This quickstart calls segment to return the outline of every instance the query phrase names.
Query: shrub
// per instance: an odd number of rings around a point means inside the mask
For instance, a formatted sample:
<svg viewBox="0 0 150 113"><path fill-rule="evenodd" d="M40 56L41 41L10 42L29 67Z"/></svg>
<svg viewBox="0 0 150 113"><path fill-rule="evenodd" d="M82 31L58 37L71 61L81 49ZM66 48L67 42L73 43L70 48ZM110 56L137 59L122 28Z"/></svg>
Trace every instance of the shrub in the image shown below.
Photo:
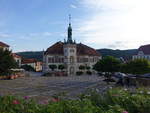
<svg viewBox="0 0 150 113"><path fill-rule="evenodd" d="M108 79L110 79L112 76L114 72L118 72L120 70L121 62L117 59L111 56L107 56L105 57L101 60L96 63L93 67L93 69L97 71L98 72L104 72L105 73L104 76Z"/></svg>
<svg viewBox="0 0 150 113"><path fill-rule="evenodd" d="M91 75L92 75L92 72L91 71L87 71L86 74Z"/></svg>
<svg viewBox="0 0 150 113"><path fill-rule="evenodd" d="M59 65L58 68L59 69L62 71L64 68L65 70L65 66L63 65Z"/></svg>
<svg viewBox="0 0 150 113"><path fill-rule="evenodd" d="M123 113L120 111L127 111L127 113L149 113L150 111L150 107L147 106L150 106L150 94L145 90L144 89L136 90L133 93L132 89L131 91L122 89L112 89L101 95L99 94L95 91L91 91L90 94L85 94L90 96L87 97L87 96L84 97L90 99L92 103L96 106L98 106L104 110L105 111L112 111L112 113ZM142 92L144 93L141 93Z"/></svg>
<svg viewBox="0 0 150 113"><path fill-rule="evenodd" d="M33 101L33 100L25 98L19 98L12 96L7 96L3 97L0 97L0 113L37 113L35 112L39 113L40 106Z"/></svg>
<svg viewBox="0 0 150 113"><path fill-rule="evenodd" d="M77 71L76 74L77 75L79 76L83 74L83 72L81 71Z"/></svg>
<svg viewBox="0 0 150 113"><path fill-rule="evenodd" d="M28 65L24 65L20 67L27 71L34 71L35 73L35 70L32 66Z"/></svg>
<svg viewBox="0 0 150 113"><path fill-rule="evenodd" d="M41 104L38 104L28 97L27 96L22 98L15 97L13 96L7 96L1 97L0 95L0 113L150 113L150 95L146 90L142 89L141 89L134 91L134 92L122 89L112 89L102 94L93 90L84 94L80 95L79 99L69 100L65 100L60 98L56 98L59 96L54 97L51 101L44 100L39 103Z"/></svg>
<svg viewBox="0 0 150 113"><path fill-rule="evenodd" d="M79 68L81 70L85 70L86 67L84 65L80 65Z"/></svg>
<svg viewBox="0 0 150 113"><path fill-rule="evenodd" d="M92 68L90 66L86 66L86 69L89 70Z"/></svg>
<svg viewBox="0 0 150 113"><path fill-rule="evenodd" d="M57 70L57 65L49 65L49 67L53 72L56 68Z"/></svg>
<svg viewBox="0 0 150 113"><path fill-rule="evenodd" d="M104 57L101 61L100 59L93 67L93 69L97 71L98 72L107 72L111 73L118 72L120 68L121 62L117 59L115 57L109 56Z"/></svg>
<svg viewBox="0 0 150 113"><path fill-rule="evenodd" d="M0 76L3 75L9 75L13 72L9 69L15 68L19 67L18 66L13 57L11 51L7 50L2 50L4 49L0 48Z"/></svg>
<svg viewBox="0 0 150 113"><path fill-rule="evenodd" d="M150 62L148 60L144 59L137 59L132 61L125 63L127 64L123 64L121 67L121 70L120 71L124 73L136 74L139 75L143 74L150 73Z"/></svg>
<svg viewBox="0 0 150 113"><path fill-rule="evenodd" d="M46 72L48 73L45 73L41 76L52 76L53 74L54 73Z"/></svg>

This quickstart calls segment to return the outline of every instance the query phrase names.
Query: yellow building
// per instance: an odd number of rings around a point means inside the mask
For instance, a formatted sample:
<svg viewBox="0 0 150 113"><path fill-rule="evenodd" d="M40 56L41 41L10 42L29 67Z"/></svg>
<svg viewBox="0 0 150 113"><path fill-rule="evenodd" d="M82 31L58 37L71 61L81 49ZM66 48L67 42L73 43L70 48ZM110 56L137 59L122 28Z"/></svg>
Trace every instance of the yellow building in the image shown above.
<svg viewBox="0 0 150 113"><path fill-rule="evenodd" d="M22 65L21 63L22 67L24 65L28 65L32 67L33 67L36 72L42 71L42 62L38 61L35 59L22 59L22 63L21 61Z"/></svg>

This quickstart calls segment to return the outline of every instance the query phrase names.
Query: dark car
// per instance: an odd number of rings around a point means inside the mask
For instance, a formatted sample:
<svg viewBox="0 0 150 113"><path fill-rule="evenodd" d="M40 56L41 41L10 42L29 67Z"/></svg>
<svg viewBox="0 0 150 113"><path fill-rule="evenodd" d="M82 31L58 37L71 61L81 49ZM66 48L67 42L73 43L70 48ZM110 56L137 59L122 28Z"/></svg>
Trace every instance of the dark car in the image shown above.
<svg viewBox="0 0 150 113"><path fill-rule="evenodd" d="M150 73L146 73L148 74L141 75L140 77L150 78Z"/></svg>

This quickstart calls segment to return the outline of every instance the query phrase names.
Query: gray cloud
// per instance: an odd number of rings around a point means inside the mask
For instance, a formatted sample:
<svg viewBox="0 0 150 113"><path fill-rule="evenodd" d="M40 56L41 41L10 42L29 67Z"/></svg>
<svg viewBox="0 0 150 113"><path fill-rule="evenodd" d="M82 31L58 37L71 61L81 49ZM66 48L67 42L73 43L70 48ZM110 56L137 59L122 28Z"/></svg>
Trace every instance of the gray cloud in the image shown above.
<svg viewBox="0 0 150 113"><path fill-rule="evenodd" d="M12 35L5 33L0 33L0 38L8 38L12 37Z"/></svg>
<svg viewBox="0 0 150 113"><path fill-rule="evenodd" d="M87 44L100 45L106 46L113 48L127 49L130 48L136 48L149 42L150 42L150 38L149 40L150 35L149 31L150 21L150 14L149 12L150 8L148 4L150 4L150 1L146 0L78 0L81 4L84 10L85 8L85 10L90 13L79 23L78 29L82 35L83 42ZM96 46L95 46L95 48L100 48Z"/></svg>
<svg viewBox="0 0 150 113"><path fill-rule="evenodd" d="M126 48L126 44L128 43L125 42L118 41L113 43L109 45L108 46L108 47L113 49Z"/></svg>
<svg viewBox="0 0 150 113"><path fill-rule="evenodd" d="M76 9L78 7L76 5L72 4L71 3L70 7Z"/></svg>

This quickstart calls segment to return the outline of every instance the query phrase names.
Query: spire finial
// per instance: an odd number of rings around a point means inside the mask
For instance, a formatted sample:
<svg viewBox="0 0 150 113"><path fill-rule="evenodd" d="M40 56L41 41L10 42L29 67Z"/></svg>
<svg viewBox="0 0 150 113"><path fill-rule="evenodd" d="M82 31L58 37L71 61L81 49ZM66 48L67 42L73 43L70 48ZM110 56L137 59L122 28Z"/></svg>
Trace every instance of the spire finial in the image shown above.
<svg viewBox="0 0 150 113"><path fill-rule="evenodd" d="M71 14L69 14L69 24L71 24Z"/></svg>

